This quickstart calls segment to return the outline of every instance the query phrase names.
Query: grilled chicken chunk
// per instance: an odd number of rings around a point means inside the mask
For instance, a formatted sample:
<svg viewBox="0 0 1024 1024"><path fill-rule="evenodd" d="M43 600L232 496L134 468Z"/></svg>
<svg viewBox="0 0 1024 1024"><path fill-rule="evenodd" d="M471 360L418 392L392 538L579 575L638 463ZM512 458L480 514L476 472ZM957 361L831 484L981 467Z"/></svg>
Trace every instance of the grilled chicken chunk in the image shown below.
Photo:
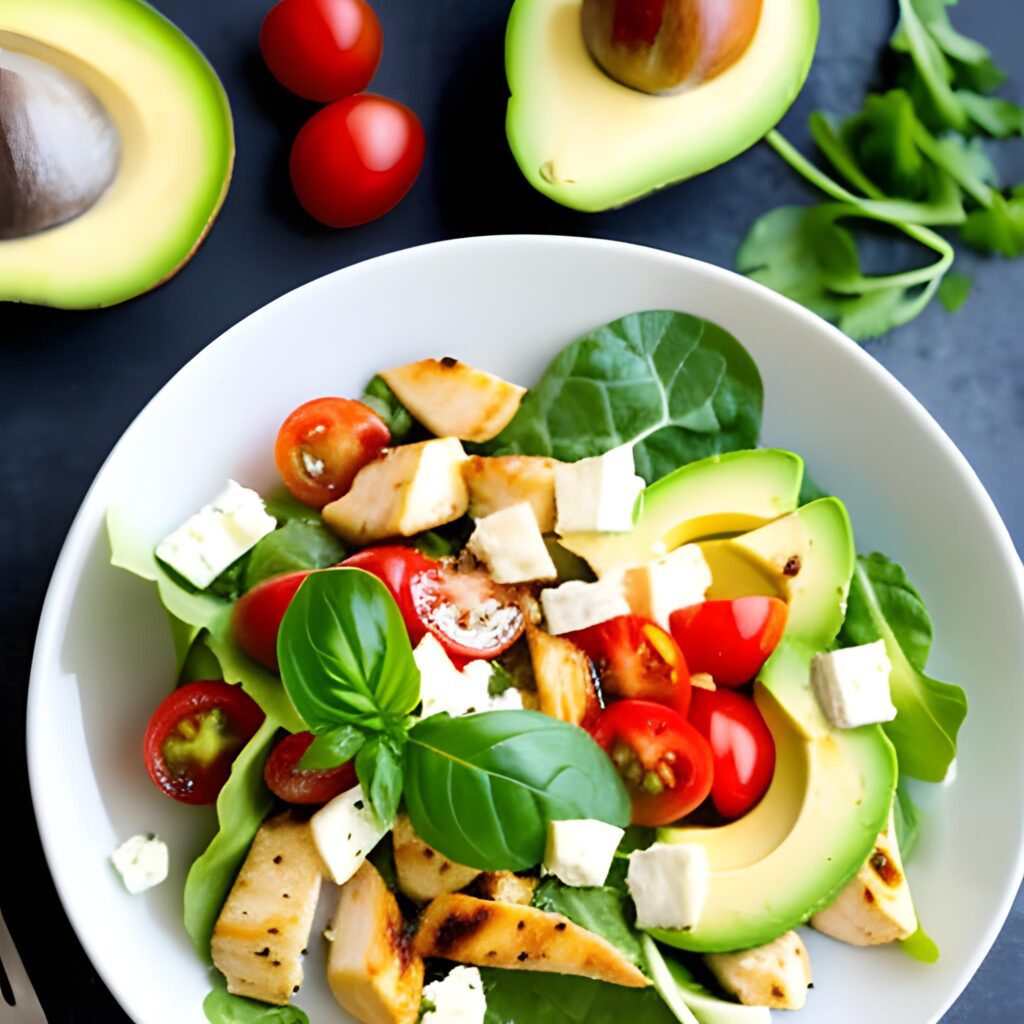
<svg viewBox="0 0 1024 1024"><path fill-rule="evenodd" d="M211 944L213 963L226 976L228 992L279 1005L286 1004L303 981L302 953L307 946L321 884L322 865L306 825L285 814L268 820L258 831L216 923Z"/></svg>
<svg viewBox="0 0 1024 1024"><path fill-rule="evenodd" d="M574 643L562 637L552 635L531 624L528 619L527 637L539 703L539 710L548 715L571 724L586 726L601 712L589 659Z"/></svg>
<svg viewBox="0 0 1024 1024"><path fill-rule="evenodd" d="M538 883L537 878L520 876L508 871L482 873L473 886L473 893L483 899L503 903L530 906Z"/></svg>
<svg viewBox="0 0 1024 1024"><path fill-rule="evenodd" d="M436 898L425 910L414 941L414 949L420 956L441 958L475 965L576 975L629 987L645 987L648 983L644 975L606 940L577 926L561 915L547 912L531 907L487 901L461 894L451 894Z"/></svg>
<svg viewBox="0 0 1024 1024"><path fill-rule="evenodd" d="M807 951L801 938L795 931L789 931L770 943L740 952L706 955L705 962L723 989L737 998L742 1005L767 1007L775 1009L799 1009L805 1005L807 990L812 981L811 967Z"/></svg>
<svg viewBox="0 0 1024 1024"><path fill-rule="evenodd" d="M415 832L407 815L403 814L398 817L393 830L394 859L399 888L408 897L419 902L426 902L440 895L456 891L468 885L481 874L479 870L450 861L423 841Z"/></svg>
<svg viewBox="0 0 1024 1024"><path fill-rule="evenodd" d="M424 962L410 947L397 901L373 865L368 862L341 889L339 903L332 927L334 938L328 959L328 981L338 1004L363 1024L415 1024L418 1018L423 986Z"/></svg>
<svg viewBox="0 0 1024 1024"><path fill-rule="evenodd" d="M463 465L463 474L468 489L470 515L477 519L523 502L530 505L542 534L554 531L555 513L554 460L544 457L516 455L494 457L470 456Z"/></svg>

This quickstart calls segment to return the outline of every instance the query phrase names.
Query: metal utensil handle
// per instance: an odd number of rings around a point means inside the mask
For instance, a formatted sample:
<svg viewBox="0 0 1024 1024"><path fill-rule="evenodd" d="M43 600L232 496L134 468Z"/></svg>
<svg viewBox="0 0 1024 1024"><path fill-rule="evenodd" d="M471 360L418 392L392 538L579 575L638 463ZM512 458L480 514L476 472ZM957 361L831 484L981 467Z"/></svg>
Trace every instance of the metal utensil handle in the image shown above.
<svg viewBox="0 0 1024 1024"><path fill-rule="evenodd" d="M7 1008L6 998L0 1001L0 1019L27 1024L46 1024L46 1017L9 931L0 913L0 962L9 982L14 998L13 1015Z"/></svg>

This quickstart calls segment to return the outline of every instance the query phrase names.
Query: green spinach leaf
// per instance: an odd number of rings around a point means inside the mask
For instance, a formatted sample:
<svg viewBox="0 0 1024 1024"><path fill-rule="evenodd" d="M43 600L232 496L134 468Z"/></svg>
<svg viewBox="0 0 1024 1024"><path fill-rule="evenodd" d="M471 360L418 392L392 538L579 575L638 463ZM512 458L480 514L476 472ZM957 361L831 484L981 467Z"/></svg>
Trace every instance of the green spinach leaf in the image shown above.
<svg viewBox="0 0 1024 1024"><path fill-rule="evenodd" d="M295 571L324 568L337 564L346 556L346 550L336 536L319 523L304 522L296 519L288 522L260 540L251 551L243 575L244 590L249 590L265 580L281 574Z"/></svg>
<svg viewBox="0 0 1024 1024"><path fill-rule="evenodd" d="M230 994L223 985L218 985L208 994L203 1003L203 1010L209 1024L310 1024L307 1015L296 1006L274 1006Z"/></svg>
<svg viewBox="0 0 1024 1024"><path fill-rule="evenodd" d="M566 886L553 878L547 878L535 889L533 905L544 910L561 914L574 923L602 937L616 947L634 964L643 967L644 959L639 937L631 921L625 891L607 886L582 888Z"/></svg>
<svg viewBox="0 0 1024 1024"><path fill-rule="evenodd" d="M711 322L671 310L633 313L596 329L565 348L548 367L535 387L527 394L510 424L484 448L490 454L521 453L550 456L569 462L600 454L622 444L633 444L637 470L649 483L684 464L720 452L757 446L764 390L754 362L732 335Z"/></svg>
<svg viewBox="0 0 1024 1024"><path fill-rule="evenodd" d="M318 525L322 523L321 516L318 510L296 499L283 484L277 487L264 497L264 502L267 512L277 520L279 526L283 526L291 522L297 522Z"/></svg>
<svg viewBox="0 0 1024 1024"><path fill-rule="evenodd" d="M839 642L849 646L884 640L892 668L890 682L893 702L898 710L897 718L883 726L897 750L901 771L913 777L934 782L942 782L956 753L956 736L967 712L967 698L960 687L930 678L923 672L931 645L932 625L924 602L907 577L902 566L878 553L858 557L850 590L846 616Z"/></svg>
<svg viewBox="0 0 1024 1024"><path fill-rule="evenodd" d="M361 401L379 415L389 428L392 442L400 442L406 439L414 427L414 419L381 376L375 375L366 386Z"/></svg>
<svg viewBox="0 0 1024 1024"><path fill-rule="evenodd" d="M498 711L452 719L442 714L421 721L410 730L405 759L405 801L415 830L422 839L453 861L488 870L521 870L538 864L543 856L548 822L561 819L593 818L624 827L630 820L629 796L611 762L585 731L534 711Z"/></svg>

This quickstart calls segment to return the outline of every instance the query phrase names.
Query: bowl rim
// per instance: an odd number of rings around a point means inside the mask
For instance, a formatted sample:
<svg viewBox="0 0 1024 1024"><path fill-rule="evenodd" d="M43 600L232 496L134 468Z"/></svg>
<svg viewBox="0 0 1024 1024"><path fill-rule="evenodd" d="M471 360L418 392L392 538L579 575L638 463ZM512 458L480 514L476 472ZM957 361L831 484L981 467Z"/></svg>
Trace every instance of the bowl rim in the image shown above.
<svg viewBox="0 0 1024 1024"><path fill-rule="evenodd" d="M566 235L502 234L441 240L386 253L337 269L277 296L227 328L191 357L149 398L121 434L96 473L79 506L57 557L40 615L30 668L25 733L31 801L46 863L64 912L90 962L121 1009L137 1024L146 1023L122 993L116 971L95 955L88 922L75 908L73 894L60 866L58 825L47 812L41 737L45 729L43 698L46 677L52 674L54 653L59 650L75 584L97 526L101 526L107 509L99 504L101 487L125 440L152 405L183 378L200 370L210 352L245 332L250 321L271 309L302 303L318 291L332 288L338 279L425 258L438 251L493 249L521 246L548 249L619 251L625 259L645 258L691 275L704 276L750 296L753 301L778 307L864 366L874 386L890 393L916 419L931 443L940 448L959 472L959 483L967 487L998 547L1002 562L1014 567L1015 587L1019 606L1024 610L1024 569L1011 536L994 503L965 456L918 399L890 371L836 327L799 304L738 273L695 258L649 246L615 240ZM1013 872L1004 880L998 908L971 954L959 965L950 994L931 1023L938 1021L965 990L1004 926L1024 876L1024 827L1017 837Z"/></svg>

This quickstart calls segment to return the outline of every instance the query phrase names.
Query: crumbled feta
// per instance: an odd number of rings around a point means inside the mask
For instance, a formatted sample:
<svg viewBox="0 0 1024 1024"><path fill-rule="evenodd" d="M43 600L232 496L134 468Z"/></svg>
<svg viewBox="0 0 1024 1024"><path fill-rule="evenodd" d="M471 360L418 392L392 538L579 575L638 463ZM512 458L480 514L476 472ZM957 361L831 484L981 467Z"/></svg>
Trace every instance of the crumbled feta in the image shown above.
<svg viewBox="0 0 1024 1024"><path fill-rule="evenodd" d="M824 713L836 727L845 729L892 720L898 712L891 700L889 678L892 669L883 640L871 643L816 655L813 661L811 677L813 688Z"/></svg>
<svg viewBox="0 0 1024 1024"><path fill-rule="evenodd" d="M456 668L437 639L428 632L413 651L414 659L419 669L423 718L446 712L453 718L477 712L496 710L521 709L523 705L521 692L513 686L498 694L492 695L489 690L493 667L486 661L470 661L461 672Z"/></svg>
<svg viewBox="0 0 1024 1024"><path fill-rule="evenodd" d="M339 885L348 881L362 865L370 851L391 828L392 823L379 823L366 800L360 785L335 797L310 818L310 828L313 840L330 877Z"/></svg>
<svg viewBox="0 0 1024 1024"><path fill-rule="evenodd" d="M638 567L630 568L620 571L624 594L634 614L650 619L665 629L669 629L669 616L671 612L704 601L706 592L712 583L712 573L698 544L686 544L669 553Z"/></svg>
<svg viewBox="0 0 1024 1024"><path fill-rule="evenodd" d="M500 510L478 520L467 545L470 552L486 565L493 579L499 583L517 583L540 579L554 579L558 574L546 546L531 505L525 501Z"/></svg>
<svg viewBox="0 0 1024 1024"><path fill-rule="evenodd" d="M111 857L111 862L120 875L128 892L134 895L149 889L161 883L167 878L169 863L168 847L164 842L154 835L139 834L131 837L115 850Z"/></svg>
<svg viewBox="0 0 1024 1024"><path fill-rule="evenodd" d="M229 479L227 486L217 497L161 542L156 549L156 556L199 589L205 589L222 572L277 526L275 518L267 513L262 498L254 491Z"/></svg>
<svg viewBox="0 0 1024 1024"><path fill-rule="evenodd" d="M627 532L633 528L636 500L645 487L643 479L636 475L631 445L623 445L599 456L583 459L573 463L556 463L555 468L555 484L557 519L556 529L560 534L591 531L610 532Z"/></svg>
<svg viewBox="0 0 1024 1024"><path fill-rule="evenodd" d="M456 966L442 979L426 985L423 990L423 1001L429 1008L422 1018L422 1024L483 1024L487 1008L482 978L478 967Z"/></svg>
<svg viewBox="0 0 1024 1024"><path fill-rule="evenodd" d="M698 844L676 844L656 843L647 849L634 851L630 856L627 878L627 886L636 906L638 927L690 930L697 925L707 899L710 882L710 868L705 848Z"/></svg>
<svg viewBox="0 0 1024 1024"><path fill-rule="evenodd" d="M548 631L556 635L583 629L621 615L630 615L630 607L623 593L621 579L607 578L593 582L570 581L556 588L549 588L542 591L541 600Z"/></svg>
<svg viewBox="0 0 1024 1024"><path fill-rule="evenodd" d="M544 871L555 876L567 886L599 886L604 884L611 866L616 850L624 835L624 829L592 819L550 821L543 865Z"/></svg>

